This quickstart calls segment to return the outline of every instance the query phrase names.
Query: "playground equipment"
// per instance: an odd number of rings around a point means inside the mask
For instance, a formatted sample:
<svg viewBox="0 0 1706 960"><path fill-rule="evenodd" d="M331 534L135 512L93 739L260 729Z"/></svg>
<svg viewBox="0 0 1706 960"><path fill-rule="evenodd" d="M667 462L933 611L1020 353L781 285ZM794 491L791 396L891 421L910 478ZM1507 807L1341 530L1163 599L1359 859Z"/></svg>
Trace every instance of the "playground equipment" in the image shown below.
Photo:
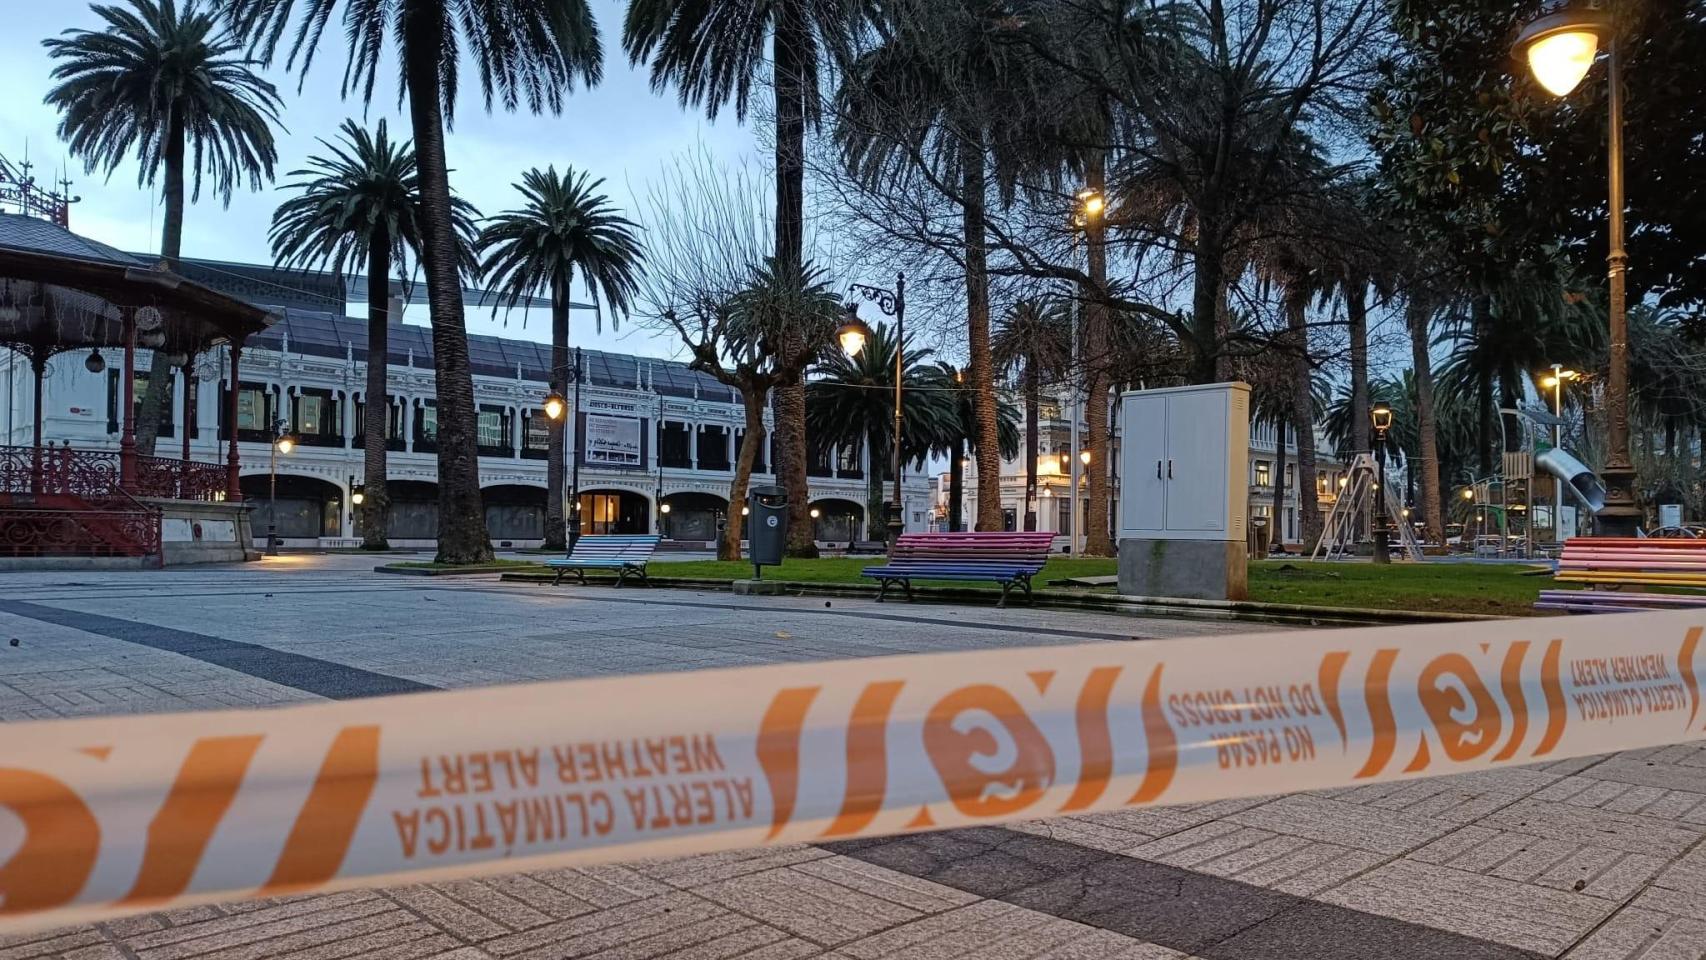
<svg viewBox="0 0 1706 960"><path fill-rule="evenodd" d="M1376 496L1384 497L1385 517L1398 519L1396 526L1403 555L1412 560L1422 560L1422 548L1409 523L1402 521L1403 509L1391 483L1382 486L1378 482L1378 467L1371 453L1356 454L1349 468L1346 485L1333 505L1325 524L1325 529L1310 559L1342 559L1350 555L1354 544L1358 542Z"/></svg>

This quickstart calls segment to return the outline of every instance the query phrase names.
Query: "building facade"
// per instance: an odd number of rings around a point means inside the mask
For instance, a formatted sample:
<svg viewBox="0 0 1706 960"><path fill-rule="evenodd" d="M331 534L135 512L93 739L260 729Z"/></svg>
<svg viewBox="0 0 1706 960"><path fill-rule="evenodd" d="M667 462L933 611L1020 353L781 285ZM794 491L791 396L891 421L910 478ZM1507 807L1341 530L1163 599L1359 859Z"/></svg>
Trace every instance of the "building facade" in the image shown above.
<svg viewBox="0 0 1706 960"><path fill-rule="evenodd" d="M242 493L254 505L253 526L258 539L274 526L286 546L338 546L356 543L351 495L362 481L366 396L366 321L331 312L286 306L278 322L242 349L235 424L227 422L230 364L225 348L217 348L174 371L170 414L162 419L156 454L221 462L233 427L239 440ZM584 533L659 533L671 540L705 543L715 540L719 524L741 512L727 500L744 419L738 395L715 379L671 362L587 350L566 440L578 461L578 500ZM529 341L469 336L477 413L480 478L489 532L498 545L529 546L542 542L546 507L546 419L539 408L547 392L550 346ZM394 546L430 546L437 536L437 410L430 329L394 323L390 329L387 388L389 535ZM50 361L43 393L44 436L81 449L118 449L122 351L103 349L100 373L86 354L59 354ZM820 542L863 539L865 486L862 458L833 455L810 470L810 504ZM30 369L23 357L0 353L0 443L28 444L33 418ZM908 530L926 530L931 517L929 480L912 471L902 481ZM134 403L144 394L151 357L138 350ZM774 482L769 445L765 443L752 482ZM277 453L271 439L278 423L296 440L290 453Z"/></svg>
<svg viewBox="0 0 1706 960"><path fill-rule="evenodd" d="M1282 510L1275 524L1274 484L1280 469L1276 429L1272 424L1257 422L1251 424L1249 446L1248 517L1267 519L1269 535L1294 551L1301 547L1300 502L1324 515L1331 511L1347 469L1318 427L1316 431L1317 461L1317 489L1306 495L1297 489L1297 450L1294 435L1287 434ZM1072 527L1072 428L1067 406L1060 397L1045 394L1039 406L1036 529L1068 537ZM1001 462L1001 499L1005 530L1024 529L1026 512L1025 427L1021 421L1019 454ZM1111 461L1101 468L1110 470L1110 495L1117 506L1119 491L1120 440L1116 405L1110 407ZM965 465L962 529L971 529L977 513L976 461L968 458ZM949 529L950 477L944 472L935 478L934 513L936 529ZM1088 511L1088 501L1084 494L1088 472L1098 465L1081 463L1079 517ZM1087 433L1087 422L1079 421L1080 444ZM1110 509L1110 522L1118 527L1117 509Z"/></svg>

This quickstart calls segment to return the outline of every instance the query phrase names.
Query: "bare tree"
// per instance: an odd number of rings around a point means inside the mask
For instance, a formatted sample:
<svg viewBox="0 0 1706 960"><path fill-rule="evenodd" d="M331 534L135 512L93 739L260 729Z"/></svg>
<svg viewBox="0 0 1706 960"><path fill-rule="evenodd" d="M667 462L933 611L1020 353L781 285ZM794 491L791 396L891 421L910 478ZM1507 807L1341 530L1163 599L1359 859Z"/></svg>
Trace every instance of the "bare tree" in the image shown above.
<svg viewBox="0 0 1706 960"><path fill-rule="evenodd" d="M770 253L773 212L765 205L763 183L745 170L719 167L705 152L676 158L648 190L643 221L647 234L648 267L640 283L636 322L680 339L689 357L688 367L711 376L740 393L744 412L744 433L730 487L731 518L718 545L718 559L740 559L739 505L746 499L752 471L767 434L764 415L776 388L801 380L804 370L831 339L841 309L823 276L810 266L778 262ZM806 503L793 506L803 515Z"/></svg>

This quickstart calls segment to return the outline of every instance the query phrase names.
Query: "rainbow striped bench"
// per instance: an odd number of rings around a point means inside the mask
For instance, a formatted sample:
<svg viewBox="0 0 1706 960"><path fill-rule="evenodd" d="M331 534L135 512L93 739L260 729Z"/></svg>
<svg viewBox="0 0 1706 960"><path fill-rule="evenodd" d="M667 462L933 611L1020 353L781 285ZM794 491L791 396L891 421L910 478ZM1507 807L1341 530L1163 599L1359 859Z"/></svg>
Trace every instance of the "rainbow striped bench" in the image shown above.
<svg viewBox="0 0 1706 960"><path fill-rule="evenodd" d="M998 607L1004 607L1011 591L1016 588L1024 590L1028 604L1033 600L1031 579L1041 571L1051 551L1054 534L1047 532L968 532L905 534L899 537L883 565L864 568L862 576L878 580L881 585L878 600L883 601L890 586L898 583L904 589L908 602L912 600L911 581L915 579L961 581L986 580L996 582L1002 588Z"/></svg>
<svg viewBox="0 0 1706 960"><path fill-rule="evenodd" d="M1706 607L1706 593L1686 592L1706 589L1706 540L1641 538L1573 538L1565 543L1554 576L1554 582L1580 584L1585 588L1541 591L1535 608L1576 613L1627 612ZM1643 592L1640 588L1665 588L1674 592Z"/></svg>

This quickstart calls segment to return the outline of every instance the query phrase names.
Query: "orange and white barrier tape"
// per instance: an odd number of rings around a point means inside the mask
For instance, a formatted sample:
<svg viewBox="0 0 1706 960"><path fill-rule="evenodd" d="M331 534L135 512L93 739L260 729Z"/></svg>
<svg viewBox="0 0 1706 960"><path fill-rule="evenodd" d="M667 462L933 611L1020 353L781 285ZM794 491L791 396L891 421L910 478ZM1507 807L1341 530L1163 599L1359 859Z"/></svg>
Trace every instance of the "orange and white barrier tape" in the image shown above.
<svg viewBox="0 0 1706 960"><path fill-rule="evenodd" d="M1453 773L1691 740L1701 736L1701 611L1480 624L1321 631L910 656L486 688L249 711L14 724L0 728L0 931L51 926L203 901L942 828Z"/></svg>

